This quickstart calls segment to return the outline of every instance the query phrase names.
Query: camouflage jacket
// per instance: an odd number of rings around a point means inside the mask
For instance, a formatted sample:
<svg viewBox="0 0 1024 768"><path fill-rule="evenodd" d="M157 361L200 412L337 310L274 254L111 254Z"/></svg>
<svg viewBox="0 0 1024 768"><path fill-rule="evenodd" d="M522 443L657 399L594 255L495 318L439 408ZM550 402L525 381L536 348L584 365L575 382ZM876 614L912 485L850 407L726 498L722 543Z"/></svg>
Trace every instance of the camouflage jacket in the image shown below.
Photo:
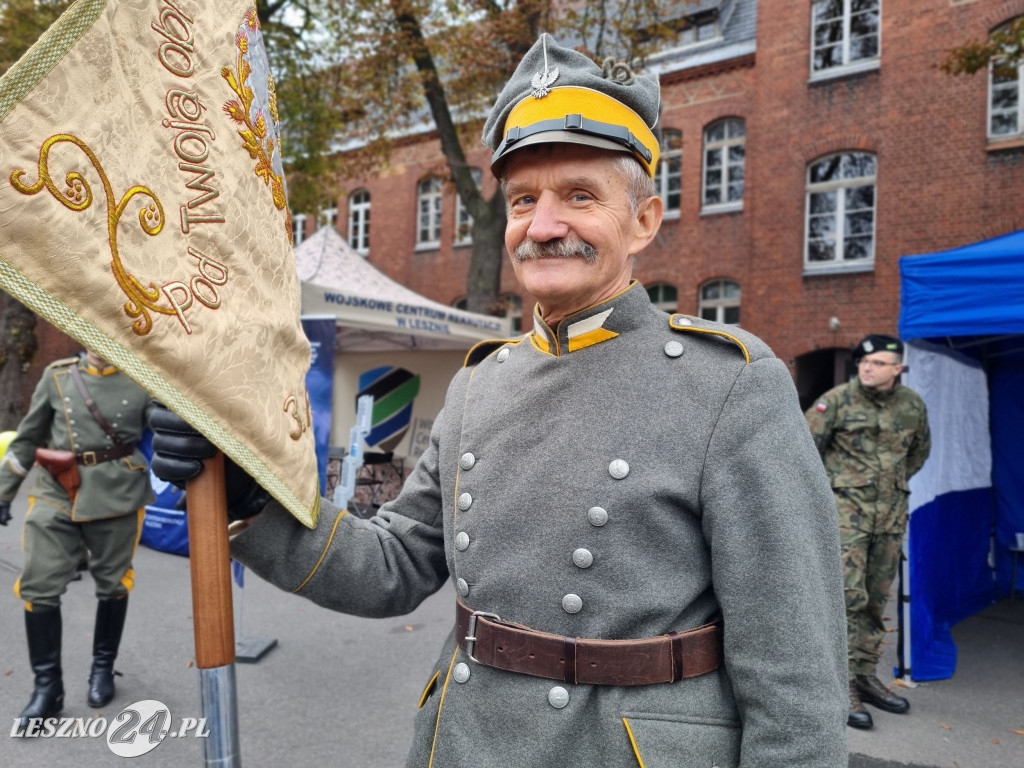
<svg viewBox="0 0 1024 768"><path fill-rule="evenodd" d="M889 497L905 512L908 479L922 467L930 452L930 435L925 404L916 392L897 383L889 390L868 390L856 379L825 392L805 414L833 489L862 489L874 486L872 500L884 501Z"/></svg>

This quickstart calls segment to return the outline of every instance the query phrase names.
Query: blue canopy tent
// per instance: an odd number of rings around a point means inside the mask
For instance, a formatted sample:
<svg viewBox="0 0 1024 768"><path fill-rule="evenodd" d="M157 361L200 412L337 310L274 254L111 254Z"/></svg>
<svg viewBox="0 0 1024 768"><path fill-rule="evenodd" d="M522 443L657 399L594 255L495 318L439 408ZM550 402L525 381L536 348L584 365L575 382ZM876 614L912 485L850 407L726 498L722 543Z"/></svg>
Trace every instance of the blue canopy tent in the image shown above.
<svg viewBox="0 0 1024 768"><path fill-rule="evenodd" d="M903 591L909 586L910 603L903 606L900 643L902 673L919 680L949 678L956 667L956 650L950 627L1011 591L1015 534L1024 530L1024 345L1024 230L950 250L902 257L900 335L906 343L907 384L919 392L927 403L933 436L932 454L922 471L911 480L910 517ZM1024 574L1018 573L1017 583L1024 585Z"/></svg>

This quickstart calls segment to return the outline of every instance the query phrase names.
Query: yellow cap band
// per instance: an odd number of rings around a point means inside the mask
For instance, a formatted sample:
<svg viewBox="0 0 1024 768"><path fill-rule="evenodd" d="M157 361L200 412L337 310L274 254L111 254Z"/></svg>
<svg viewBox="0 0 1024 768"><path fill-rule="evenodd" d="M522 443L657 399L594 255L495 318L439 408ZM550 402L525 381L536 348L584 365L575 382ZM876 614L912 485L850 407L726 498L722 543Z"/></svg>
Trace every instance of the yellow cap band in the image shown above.
<svg viewBox="0 0 1024 768"><path fill-rule="evenodd" d="M632 133L636 140L651 152L651 161L647 160L638 154L634 154L651 176L655 175L659 158L659 146L652 131L638 114L619 101L603 93L587 88L567 86L554 88L544 97L536 98L531 95L521 100L510 112L504 127L506 133L513 128L524 129L542 120L560 119L567 115L580 114L587 119L622 126ZM629 150L624 144L623 149Z"/></svg>

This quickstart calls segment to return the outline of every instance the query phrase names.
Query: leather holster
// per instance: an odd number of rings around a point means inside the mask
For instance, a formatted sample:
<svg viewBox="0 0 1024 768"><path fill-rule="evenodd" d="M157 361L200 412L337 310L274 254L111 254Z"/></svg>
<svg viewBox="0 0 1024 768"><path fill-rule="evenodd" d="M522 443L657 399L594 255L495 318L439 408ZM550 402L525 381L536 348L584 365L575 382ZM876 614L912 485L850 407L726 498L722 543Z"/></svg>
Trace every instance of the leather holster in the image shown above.
<svg viewBox="0 0 1024 768"><path fill-rule="evenodd" d="M75 501L76 494L81 482L78 467L77 457L72 451L42 448L37 448L35 453L36 463L48 471L66 491L71 502Z"/></svg>

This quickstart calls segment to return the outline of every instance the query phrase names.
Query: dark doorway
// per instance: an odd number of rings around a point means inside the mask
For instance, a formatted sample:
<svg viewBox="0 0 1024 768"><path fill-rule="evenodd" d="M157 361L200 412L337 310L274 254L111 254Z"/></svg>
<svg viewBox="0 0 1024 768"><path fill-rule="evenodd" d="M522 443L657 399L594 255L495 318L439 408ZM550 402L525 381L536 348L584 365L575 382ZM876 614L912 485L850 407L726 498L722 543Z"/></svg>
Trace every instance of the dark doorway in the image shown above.
<svg viewBox="0 0 1024 768"><path fill-rule="evenodd" d="M795 359L796 373L796 382L801 408L806 411L819 396L833 387L850 379L855 373L850 348L828 348L811 351L799 356Z"/></svg>

